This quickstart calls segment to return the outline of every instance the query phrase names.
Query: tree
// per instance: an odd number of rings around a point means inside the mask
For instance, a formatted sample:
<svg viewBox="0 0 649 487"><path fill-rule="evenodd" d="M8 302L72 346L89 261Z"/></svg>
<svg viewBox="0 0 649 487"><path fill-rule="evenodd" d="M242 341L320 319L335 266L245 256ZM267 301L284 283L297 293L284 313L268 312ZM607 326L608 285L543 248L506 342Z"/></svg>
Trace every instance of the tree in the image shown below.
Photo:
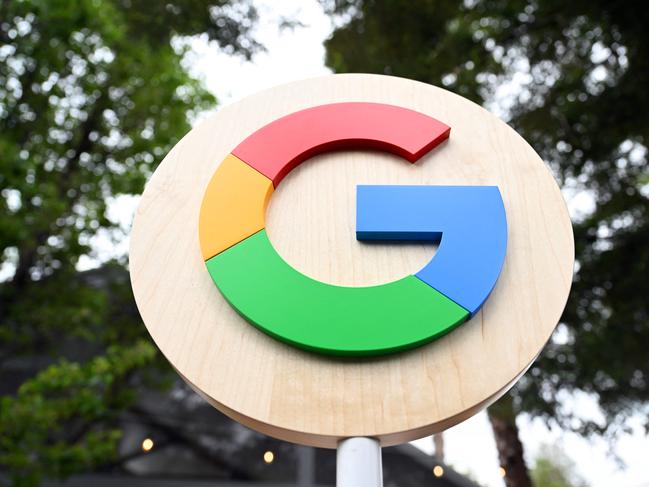
<svg viewBox="0 0 649 487"><path fill-rule="evenodd" d="M531 471L531 476L536 486L541 487L586 487L586 483L575 473L575 466L571 459L566 456L565 452L558 448L544 445L535 459L535 463Z"/></svg>
<svg viewBox="0 0 649 487"><path fill-rule="evenodd" d="M221 0L172 0L164 2L134 2L130 0L6 0L0 3L0 186L0 250L3 279L0 290L0 468L7 472L13 485L38 485L42 476L63 477L74 472L92 469L114 460L119 432L115 418L135 400L138 388L160 383L162 362L139 321L121 259L94 272L78 273L79 258L92 254L92 239L117 230L116 223L107 217L107 204L121 194L138 194L159 161L187 130L192 115L214 105L215 101L198 80L191 77L180 63L186 48L176 39L201 33L227 51L249 57L260 47L249 35L257 14L250 3Z"/></svg>
<svg viewBox="0 0 649 487"><path fill-rule="evenodd" d="M643 348L649 337L649 302L646 298L646 281L649 259L649 176L647 166L648 121L645 112L649 105L649 36L646 29L649 13L642 2L502 0L432 1L323 0L326 10L337 18L337 28L326 44L328 65L338 72L353 71L393 74L443 86L482 104L497 105L510 124L524 136L550 165L567 194L579 194L586 205L573 215L577 260L573 290L559 329L537 362L503 401L489 410L508 486L529 485L515 419L522 410L586 433L603 432L614 435L632 412L649 407L649 361ZM602 424L567 414L561 403L562 392L584 391L597 400L607 420Z"/></svg>

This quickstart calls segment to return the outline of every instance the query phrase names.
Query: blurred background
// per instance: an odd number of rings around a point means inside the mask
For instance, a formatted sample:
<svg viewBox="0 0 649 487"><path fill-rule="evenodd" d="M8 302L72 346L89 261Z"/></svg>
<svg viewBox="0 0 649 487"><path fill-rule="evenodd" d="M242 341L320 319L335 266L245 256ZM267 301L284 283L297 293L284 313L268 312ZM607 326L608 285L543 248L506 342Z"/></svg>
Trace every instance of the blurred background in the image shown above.
<svg viewBox="0 0 649 487"><path fill-rule="evenodd" d="M476 101L507 121L539 152L560 182L574 222L577 256L573 291L559 327L537 362L509 394L482 414L436 437L384 450L385 486L649 487L649 201L649 113L649 7L642 1L558 0L281 0L0 0L0 486L179 486L334 485L336 452L290 445L250 431L213 410L181 382L151 342L135 308L129 284L127 254L129 226L143 186L167 151L195 124L221 106L275 84L333 72L371 72L406 77L438 85Z"/></svg>

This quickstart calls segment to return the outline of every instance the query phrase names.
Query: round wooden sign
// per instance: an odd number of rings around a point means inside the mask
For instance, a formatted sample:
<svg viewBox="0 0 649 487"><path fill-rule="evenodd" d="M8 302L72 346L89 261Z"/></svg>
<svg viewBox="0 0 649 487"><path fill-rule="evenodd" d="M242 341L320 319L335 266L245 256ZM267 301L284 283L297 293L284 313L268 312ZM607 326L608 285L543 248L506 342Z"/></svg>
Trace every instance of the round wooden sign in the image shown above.
<svg viewBox="0 0 649 487"><path fill-rule="evenodd" d="M481 410L502 395L530 365L549 338L563 311L572 280L574 248L570 218L558 187L543 161L513 129L474 103L439 88L405 79L373 75L350 74L328 76L279 86L223 108L185 136L167 156L148 183L136 215L131 237L130 268L133 290L142 318L157 345L181 376L216 408L247 426L288 441L323 447L335 447L341 439L358 436L377 437L384 446L408 441L447 429ZM395 345L384 355L383 329L371 327L375 321L390 327L377 294L369 297L355 317L362 332L348 335L359 341L358 350L345 350L346 337L317 350L299 324L327 327L329 308L296 293L304 280L328 288L381 286L394 281L421 284L422 269L435 260L436 245L425 238L417 242L359 242L377 228L371 221L364 234L357 227L357 185L369 187L362 200L378 205L387 195L407 211L402 193L371 192L371 185L402 185L493 188L506 215L506 255L495 286L485 304L467 306L464 315L431 307L431 314L447 314L444 335L421 346L413 336L407 346ZM413 156L414 164L403 163L409 153L346 149L346 145L329 146L337 151L308 157L289 172L269 174L250 172L237 156L272 163L272 154L245 152L239 144L266 124L301 110L330 104L388 105L414 111L450 126L450 138ZM205 197L229 193L233 199L244 198L234 180L259 188L261 205L252 209L260 214L243 220L263 222L248 230L249 254L211 264L209 259L238 241L221 243L200 216ZM302 315L285 336L256 322L255 314L264 298L276 317ZM246 274L266 266L241 266L259 255L281 263L273 277L291 268L290 279L274 285ZM402 306L394 327L421 326L412 310ZM354 323L331 323L334 333L317 340L345 335ZM485 245L477 233L461 240L476 246ZM216 190L209 185L216 172L224 176ZM307 122L292 131L303 141ZM481 233L497 233L499 226L486 224ZM234 209L229 219L235 223L242 219ZM353 307L358 294L352 294L346 306ZM254 281L262 286L245 289ZM462 218L477 218L468 211ZM364 314L374 316L361 323ZM217 241L217 251L208 247Z"/></svg>

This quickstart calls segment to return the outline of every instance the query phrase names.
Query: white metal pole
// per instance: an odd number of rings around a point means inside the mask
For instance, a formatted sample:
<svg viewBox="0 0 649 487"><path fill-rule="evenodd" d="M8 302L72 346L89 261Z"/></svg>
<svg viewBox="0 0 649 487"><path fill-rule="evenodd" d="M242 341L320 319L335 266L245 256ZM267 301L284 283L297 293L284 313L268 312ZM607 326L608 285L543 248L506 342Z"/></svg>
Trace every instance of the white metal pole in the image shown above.
<svg viewBox="0 0 649 487"><path fill-rule="evenodd" d="M336 487L383 487L381 451L380 443L376 439L361 437L354 437L342 441L338 444L337 451L337 476Z"/></svg>

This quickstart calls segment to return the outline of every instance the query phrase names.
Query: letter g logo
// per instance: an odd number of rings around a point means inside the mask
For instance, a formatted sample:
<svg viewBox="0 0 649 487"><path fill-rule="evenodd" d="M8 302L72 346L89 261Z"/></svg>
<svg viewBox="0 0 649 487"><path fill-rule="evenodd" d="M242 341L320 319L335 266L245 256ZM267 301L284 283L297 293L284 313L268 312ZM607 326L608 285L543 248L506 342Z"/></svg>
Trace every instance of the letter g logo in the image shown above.
<svg viewBox="0 0 649 487"><path fill-rule="evenodd" d="M451 129L441 122L415 111L391 105L353 102L323 105L296 112L270 123L252 134L237 146L220 165L207 186L200 211L199 236L203 257L212 279L231 306L251 323L271 336L304 349L332 355L375 355L395 352L423 344L448 332L477 312L495 285L504 260L507 242L506 216L500 192L496 186L357 186L357 240L427 240L441 242L438 252L425 267L415 274L383 285L364 287L335 286L312 279L295 270L278 255L265 232L265 211L272 192L290 170L308 158L324 151L354 148L368 148L389 151L413 163L448 137Z"/></svg>

